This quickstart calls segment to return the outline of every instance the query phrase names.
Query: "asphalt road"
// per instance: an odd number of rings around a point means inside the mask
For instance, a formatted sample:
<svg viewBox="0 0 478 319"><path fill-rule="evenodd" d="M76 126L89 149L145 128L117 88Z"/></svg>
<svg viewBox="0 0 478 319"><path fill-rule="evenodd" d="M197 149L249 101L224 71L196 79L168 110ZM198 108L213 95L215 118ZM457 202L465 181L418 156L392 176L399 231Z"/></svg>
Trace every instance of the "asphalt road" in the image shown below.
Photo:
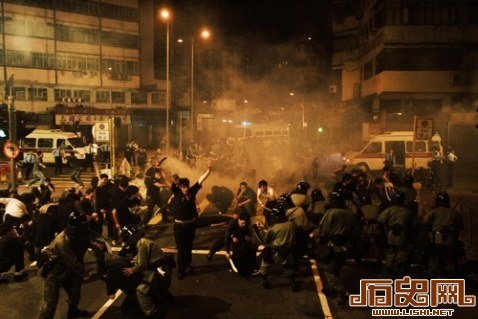
<svg viewBox="0 0 478 319"><path fill-rule="evenodd" d="M325 318L323 305L319 300L316 278L314 279L309 260L303 260L301 266L300 291L294 294L290 289L288 280L277 276L280 272L280 268L274 268L270 280L273 288L265 291L259 284L259 278L254 277L249 280L240 277L230 271L226 260L223 255L216 255L212 262L207 261L205 254L213 240L222 235L224 228L202 228L197 231L193 261L196 270L194 274L179 282L174 275L171 291L175 298L174 302L168 307L165 319L202 318L288 318L292 319L311 318ZM42 281L32 270L30 278L26 282L4 284L0 285L0 319L22 319L35 318L41 305L42 293ZM80 307L95 314L108 300L105 284L95 277L83 284ZM359 281L365 278L379 278L380 270L376 265L363 263L347 265L340 274L351 293L358 293ZM371 308L340 308L335 299L326 299L332 315L327 318L362 319L371 319ZM157 228L152 235L161 246L167 248L174 247L171 224ZM118 310L125 295L120 295L99 318L110 319L121 319L132 318L124 315ZM456 308L453 318L465 319L478 318L477 308ZM62 291L55 318L65 318L67 309L66 296ZM475 294L478 290L476 284L467 279L467 294ZM86 255L87 268L94 269L95 265L92 256Z"/></svg>

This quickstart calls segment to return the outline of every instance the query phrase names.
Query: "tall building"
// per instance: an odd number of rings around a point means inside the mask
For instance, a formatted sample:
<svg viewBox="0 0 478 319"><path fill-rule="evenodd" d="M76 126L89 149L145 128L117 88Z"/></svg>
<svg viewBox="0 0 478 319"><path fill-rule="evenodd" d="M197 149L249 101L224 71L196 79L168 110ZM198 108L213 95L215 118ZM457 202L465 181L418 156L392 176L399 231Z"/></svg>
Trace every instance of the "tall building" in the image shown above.
<svg viewBox="0 0 478 319"><path fill-rule="evenodd" d="M335 0L333 56L333 66L336 71L335 83L338 88L338 108L343 111L343 127L353 128L356 136L361 137L360 130L364 129L365 134L388 130L412 130L414 116L423 116L435 118L435 128L446 139L450 134L450 125L469 125L456 119L458 113L474 112L477 101L478 85L478 7L477 1L461 0L436 1L432 0L364 0Z"/></svg>
<svg viewBox="0 0 478 319"><path fill-rule="evenodd" d="M16 109L37 114L54 114L55 125L90 125L96 120L113 115L120 117L123 125L128 128L124 137L134 138L148 144L158 144L153 139L153 127L164 126L165 92L165 80L156 78L153 71L154 55L154 9L152 1L124 0L6 0L1 2L2 10L0 64L3 68L3 83L15 98ZM129 125L133 122L140 125Z"/></svg>

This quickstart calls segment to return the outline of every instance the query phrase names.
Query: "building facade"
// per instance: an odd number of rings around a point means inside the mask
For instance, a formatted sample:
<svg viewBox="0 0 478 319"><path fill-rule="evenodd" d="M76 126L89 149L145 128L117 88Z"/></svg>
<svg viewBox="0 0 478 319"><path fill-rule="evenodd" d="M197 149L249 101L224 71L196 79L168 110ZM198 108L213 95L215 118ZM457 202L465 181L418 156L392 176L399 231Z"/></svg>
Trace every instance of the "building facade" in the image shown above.
<svg viewBox="0 0 478 319"><path fill-rule="evenodd" d="M446 139L450 134L450 125L467 125L472 123L455 123L456 113L474 113L478 95L478 7L477 1L457 0L440 1L424 0L411 1L407 0L336 0L333 29L334 35L333 66L336 71L335 84L338 88L337 101L343 113L343 122L354 129L355 135L361 137L360 130L366 135L386 130L412 130L414 116L425 116L434 118L436 130Z"/></svg>
<svg viewBox="0 0 478 319"><path fill-rule="evenodd" d="M165 109L165 80L155 78L152 65L154 52L152 31L155 18L152 1L110 0L87 1L69 0L11 0L1 2L2 8L1 41L0 62L3 69L3 84L8 87L7 95L15 96L15 106L17 110L33 113L54 115L55 125L88 125L88 117L81 114L122 115L123 124L139 123L144 125L128 125L127 136L146 141L143 137L152 136L151 132L153 124L160 123ZM133 127L146 127L139 131L133 133ZM155 143L149 138L148 143Z"/></svg>

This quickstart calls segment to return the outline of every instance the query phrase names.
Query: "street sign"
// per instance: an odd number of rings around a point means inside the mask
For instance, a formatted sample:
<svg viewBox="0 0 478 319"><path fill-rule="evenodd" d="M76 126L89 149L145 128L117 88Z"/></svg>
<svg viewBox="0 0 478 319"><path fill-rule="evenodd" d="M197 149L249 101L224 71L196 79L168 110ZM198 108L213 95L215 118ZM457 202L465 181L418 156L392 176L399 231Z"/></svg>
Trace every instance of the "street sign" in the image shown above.
<svg viewBox="0 0 478 319"><path fill-rule="evenodd" d="M95 123L92 129L92 133L94 137L97 142L109 142L110 138L110 133L109 122L99 122Z"/></svg>
<svg viewBox="0 0 478 319"><path fill-rule="evenodd" d="M417 141L418 140L429 140L432 138L433 134L433 129L434 123L433 119L429 118L422 118L418 117L417 116L415 125L416 129L416 133L415 131Z"/></svg>
<svg viewBox="0 0 478 319"><path fill-rule="evenodd" d="M19 147L15 143L11 141L7 141L4 145L3 150L5 156L10 159L14 159L18 157L20 153L20 151Z"/></svg>

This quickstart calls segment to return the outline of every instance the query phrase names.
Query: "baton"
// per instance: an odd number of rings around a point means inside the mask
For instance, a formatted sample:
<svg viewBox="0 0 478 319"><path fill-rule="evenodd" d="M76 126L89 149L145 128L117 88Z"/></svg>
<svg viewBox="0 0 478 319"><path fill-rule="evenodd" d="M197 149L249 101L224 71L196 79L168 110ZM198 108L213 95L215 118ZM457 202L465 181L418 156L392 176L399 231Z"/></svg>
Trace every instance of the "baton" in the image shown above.
<svg viewBox="0 0 478 319"><path fill-rule="evenodd" d="M232 259L233 258L230 258L226 256L226 257L228 260L230 264L232 270L236 273L238 273L238 271Z"/></svg>

